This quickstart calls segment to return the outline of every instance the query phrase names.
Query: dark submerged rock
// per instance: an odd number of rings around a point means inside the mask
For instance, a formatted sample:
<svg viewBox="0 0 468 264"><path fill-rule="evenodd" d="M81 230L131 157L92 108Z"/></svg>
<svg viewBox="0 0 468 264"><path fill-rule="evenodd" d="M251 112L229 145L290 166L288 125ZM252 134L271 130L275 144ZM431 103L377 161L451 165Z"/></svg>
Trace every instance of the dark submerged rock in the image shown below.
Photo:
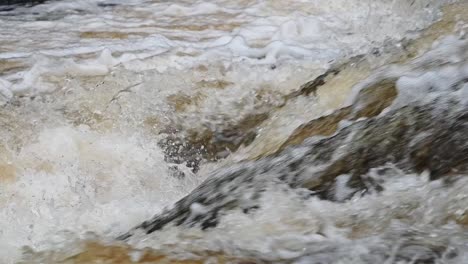
<svg viewBox="0 0 468 264"><path fill-rule="evenodd" d="M197 173L201 160L214 161L224 158L232 152L236 151L242 145L246 146L250 144L257 135L257 127L268 118L268 114L264 113L260 113L247 116L238 122L227 126L218 130L206 130L202 132L190 131L184 137L176 131L169 133L167 137L159 142L165 154L165 160L170 163L181 164L185 163L185 165Z"/></svg>
<svg viewBox="0 0 468 264"><path fill-rule="evenodd" d="M311 96L309 95L317 96L317 90L322 86L327 83L328 80L336 76L342 72L342 70L355 64L363 61L365 56L359 55L354 57L353 57L343 63L338 63L332 66L327 70L323 73L319 75L312 80L307 82L299 87L299 89L289 94L285 98L285 100L290 100L295 98L299 96Z"/></svg>
<svg viewBox="0 0 468 264"><path fill-rule="evenodd" d="M17 4L26 5L30 5L39 4L44 2L47 0L0 0L0 6L13 5L19 5Z"/></svg>

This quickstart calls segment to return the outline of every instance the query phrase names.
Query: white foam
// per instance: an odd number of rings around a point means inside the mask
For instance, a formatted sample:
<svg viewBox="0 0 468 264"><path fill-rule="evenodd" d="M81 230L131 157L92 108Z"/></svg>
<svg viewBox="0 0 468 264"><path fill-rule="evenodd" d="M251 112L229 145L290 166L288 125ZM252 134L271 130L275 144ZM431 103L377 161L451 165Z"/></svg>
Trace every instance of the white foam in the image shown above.
<svg viewBox="0 0 468 264"><path fill-rule="evenodd" d="M12 84L8 81L0 78L0 95L2 96L4 100L8 101L9 100L13 97L13 93L11 92L11 88Z"/></svg>
<svg viewBox="0 0 468 264"><path fill-rule="evenodd" d="M396 87L399 93L395 101L385 110L380 115L386 114L389 110L398 108L416 101L426 102L443 93L448 94L456 92L458 89L453 86L468 78L468 65L466 62L468 59L468 43L465 39L451 35L443 38L434 44L433 48L426 53L407 64L384 66L366 79L354 86L350 95L346 100L345 105L349 105L355 102L360 91L364 88L377 83L383 80L396 80Z"/></svg>
<svg viewBox="0 0 468 264"><path fill-rule="evenodd" d="M188 6L188 7L177 4L172 4L163 11L162 12L163 15L176 16L190 16L203 15L212 14L218 12L219 12L224 9L219 8L217 4L211 3L206 2L204 3L200 3L196 4L193 6Z"/></svg>
<svg viewBox="0 0 468 264"><path fill-rule="evenodd" d="M180 197L197 184L189 178L176 179L169 175L163 156L157 147L140 141L141 139L116 135L103 136L91 131L85 127L58 127L42 131L36 142L27 146L11 158L11 163L16 169L15 182L2 183L0 225L9 227L0 233L0 255L3 263L11 261L16 258L20 247L27 245L37 249L44 249L54 243L54 235L59 239L71 239L56 233L68 229L73 237L90 231L99 234L116 235L127 230L136 222L148 217Z"/></svg>
<svg viewBox="0 0 468 264"><path fill-rule="evenodd" d="M113 53L118 52L125 61L138 60L141 65L144 58L135 54L155 55L167 52L168 60L162 59L158 64L141 68L156 68L162 71L172 68L187 68L203 61L219 61L244 60L250 64L270 64L286 60L310 60L322 66L333 60L370 51L374 47L378 47L388 38L401 39L407 31L421 29L439 16L437 7L448 1L416 1L409 5L404 1L362 3L358 1L333 0L326 3L314 1L310 2L294 1L287 3L255 1L245 4L234 1L224 1L222 5L216 2L206 1L193 3L177 2L160 2L148 4L140 0L115 2L118 6L107 8L101 8L96 1L81 0L77 1L65 0L36 6L31 9L18 8L26 20L5 18L2 36L16 44L4 46L8 51L0 54L0 58L27 58L39 53L48 55L50 60L60 60L64 56L78 57L83 54L96 53L96 59L105 48ZM71 69L68 74L107 74L112 66L106 65L108 69L101 65L68 65ZM79 37L82 32L115 32L125 37L101 37L97 34L89 39ZM31 89L35 81L21 80L22 84L11 89L35 93L45 89ZM21 74L27 78L37 79L49 73L46 71L38 72L36 67L31 67L32 73ZM188 48L193 49L194 56L181 56L178 52ZM57 17L51 21L36 20L38 16ZM43 84L51 89L58 88L53 84ZM128 38L124 34L130 34Z"/></svg>

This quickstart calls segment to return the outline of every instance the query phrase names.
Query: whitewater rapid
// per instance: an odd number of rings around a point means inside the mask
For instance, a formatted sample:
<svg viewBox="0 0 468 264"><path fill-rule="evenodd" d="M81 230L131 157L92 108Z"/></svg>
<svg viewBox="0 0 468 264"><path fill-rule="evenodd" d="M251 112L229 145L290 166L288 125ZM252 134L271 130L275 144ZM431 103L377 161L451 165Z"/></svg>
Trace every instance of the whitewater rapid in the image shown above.
<svg viewBox="0 0 468 264"><path fill-rule="evenodd" d="M394 55L404 49L405 41L418 38L420 32L442 18L442 6L457 1L351 1L343 0L321 1L303 1L221 0L217 1L63 0L0 12L0 263L17 263L25 246L36 252L62 248L73 252L74 241L97 235L100 239L116 237L180 199L201 183L214 168L270 153L283 138L304 122L331 112L348 103L355 94L349 87L383 64L391 62ZM367 223L388 213L393 204L417 204L431 213L420 212L422 230L446 205L454 206L454 212L466 205L464 180L451 193L424 177L398 174L387 183L384 195L352 200L346 205L324 201L304 204L295 193L284 194L272 187L264 203L270 206L262 208L255 221L263 224L256 225L249 216L232 214L217 231L205 236L194 230L164 230L166 241L145 240L134 242L135 247L165 248L178 243L181 249L215 248L224 242L235 251L248 243L250 249L275 258L298 254L304 245L318 245L323 238L315 233L319 230L334 240L326 242L341 246L336 255L349 251L364 252L380 239L378 233L354 246L337 227L322 224L328 219L338 219L364 212L360 217ZM300 99L277 111L260 129L258 138L252 144L218 163L204 164L197 174L183 164L172 164L166 160L159 142L165 129L176 127L178 131L215 128L257 112L268 111L284 104L284 97L335 64L363 54L375 56L365 68L351 69L340 83L325 91L319 90L319 101ZM411 89L434 76L421 80L402 77L399 86L412 91L407 96L416 96L424 92ZM455 243L463 244L466 238L455 225L448 233L453 234ZM446 32L461 35L467 27L463 22ZM185 177L175 177L173 167L184 173ZM449 38L444 48L456 50ZM273 239L264 241L265 234L272 235ZM444 203L432 203L438 196ZM295 226L300 232L291 232L290 226ZM303 263L313 263L304 256ZM396 71L395 76L408 69Z"/></svg>

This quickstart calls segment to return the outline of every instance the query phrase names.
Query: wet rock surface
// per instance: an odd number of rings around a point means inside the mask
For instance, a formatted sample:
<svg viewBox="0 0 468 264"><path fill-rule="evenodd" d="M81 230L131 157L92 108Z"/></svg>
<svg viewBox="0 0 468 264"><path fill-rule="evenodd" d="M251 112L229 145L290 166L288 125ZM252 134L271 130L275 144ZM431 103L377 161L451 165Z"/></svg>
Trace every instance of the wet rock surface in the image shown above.
<svg viewBox="0 0 468 264"><path fill-rule="evenodd" d="M338 75L344 70L350 68L354 64L363 62L363 56L357 56L342 64L336 65L308 82L302 85L295 91L284 96L281 105L270 105L261 111L247 115L236 122L230 121L216 127L207 127L203 131L195 130L181 132L171 126L161 132L167 136L159 142L166 155L166 161L177 164L185 164L195 172L197 172L201 162L206 161L210 162L225 158L243 146L247 146L254 141L258 134L258 130L265 121L277 110L299 97L306 97L312 100L318 96L317 90ZM318 135L329 136L337 130L339 122L346 119L355 120L362 117L371 117L377 115L384 109L389 106L396 96L395 80L384 80L363 88L353 106L340 109L327 116L321 117L299 127L279 149L283 149L286 146L302 142L305 138ZM175 95L168 97L169 103L173 105L175 112L184 111L187 106L199 104L203 99L203 95L195 94L194 96L180 95Z"/></svg>
<svg viewBox="0 0 468 264"><path fill-rule="evenodd" d="M224 252L212 251L201 251L195 252L189 257L174 257L155 250L143 249L145 250L136 250L123 245L107 245L93 241L89 241L83 245L83 252L69 257L59 262L65 264L96 263L103 264L110 263L150 263L199 264L203 263L250 264L273 263L266 257L244 257L232 256ZM404 261L422 264L433 263L443 255L445 259L450 260L454 258L460 253L455 250L449 249L439 241L434 241L428 245L423 241L416 239L410 239L400 245L398 253L393 256L395 263ZM340 249L326 244L327 248L322 251L340 254ZM384 256L389 254L377 247L371 252L377 256ZM373 258L369 256L363 259L369 263L378 263L379 258ZM306 255L301 259L308 261L314 260L314 254ZM287 259L274 263L297 263L293 260L288 260ZM414 256L414 251L421 252L416 260ZM333 262L324 262L328 264Z"/></svg>
<svg viewBox="0 0 468 264"><path fill-rule="evenodd" d="M333 201L346 199L357 193L363 194L381 191L383 187L367 173L370 169L388 166L392 166L407 173L428 171L432 180L444 177L450 182L450 178L468 172L468 118L466 105L450 98L438 98L435 102L406 106L394 110L384 115L354 122L327 138L311 138L297 145L292 144L276 154L254 161L241 163L217 171L190 194L178 202L170 209L141 224L132 231L120 237L121 240L130 237L134 231L141 230L147 233L151 233L170 225L196 226L205 229L216 226L224 213L230 210L241 210L245 213L255 212L252 208L261 206L258 201L264 191L272 185L282 185L295 189L307 190L304 199L314 196ZM336 178L343 175L348 175L347 187L353 191L347 196L337 199L336 186ZM331 117L338 119L351 113L350 109L343 109ZM364 91L364 95L369 95L369 91ZM389 105L385 103L377 105Z"/></svg>
<svg viewBox="0 0 468 264"><path fill-rule="evenodd" d="M247 258L239 258L227 256L220 252L199 252L199 256L194 256L190 259L178 258L168 256L160 252L156 252L148 250L136 251L125 246L105 245L94 242L90 242L84 245L85 252L70 257L59 262L65 264L77 264L84 263L88 264L92 263L109 264L118 263L122 264L139 263L154 263L177 264L201 264L209 262L239 264L251 264L258 263L258 261L250 260Z"/></svg>

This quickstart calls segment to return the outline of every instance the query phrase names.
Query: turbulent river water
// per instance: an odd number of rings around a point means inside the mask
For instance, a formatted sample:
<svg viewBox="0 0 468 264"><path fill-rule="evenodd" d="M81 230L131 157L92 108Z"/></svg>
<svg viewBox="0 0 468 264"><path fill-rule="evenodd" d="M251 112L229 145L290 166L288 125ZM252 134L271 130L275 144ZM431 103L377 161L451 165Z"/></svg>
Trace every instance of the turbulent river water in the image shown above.
<svg viewBox="0 0 468 264"><path fill-rule="evenodd" d="M387 263L468 263L468 149L468 38L468 5L467 1L431 0L197 0L61 0L30 6L0 7L0 263Z"/></svg>

